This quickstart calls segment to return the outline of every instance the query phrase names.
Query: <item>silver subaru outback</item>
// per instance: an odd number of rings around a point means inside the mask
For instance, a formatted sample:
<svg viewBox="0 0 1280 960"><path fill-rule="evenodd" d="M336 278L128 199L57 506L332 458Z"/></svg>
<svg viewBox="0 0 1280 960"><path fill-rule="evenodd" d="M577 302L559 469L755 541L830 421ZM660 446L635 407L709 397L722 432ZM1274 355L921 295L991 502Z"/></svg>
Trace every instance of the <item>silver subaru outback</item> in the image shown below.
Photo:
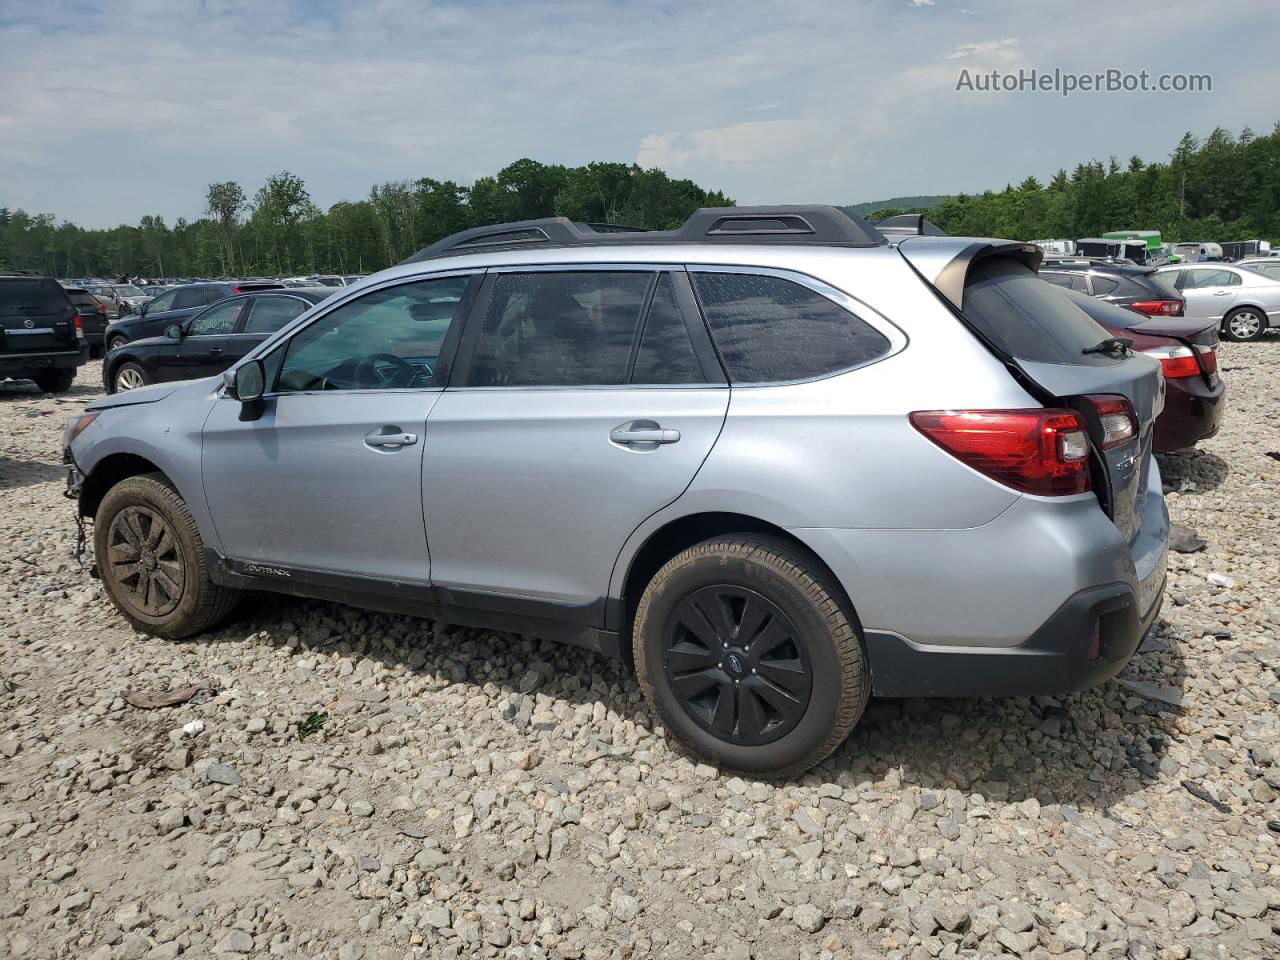
<svg viewBox="0 0 1280 960"><path fill-rule="evenodd" d="M560 641L629 660L664 727L694 753L738 772L791 776L827 757L856 725L869 697L1061 694L1086 688L1116 675L1159 613L1169 522L1150 443L1165 391L1159 364L1130 351L1036 273L1041 253L1027 243L935 236L923 220L872 225L835 207L704 208L674 231L607 232L559 218L479 228L452 236L316 305L219 378L153 385L96 401L67 426L65 454L80 516L92 518L95 568L124 619L148 634L177 638L207 630L231 614L240 591L261 590L324 599Z"/></svg>

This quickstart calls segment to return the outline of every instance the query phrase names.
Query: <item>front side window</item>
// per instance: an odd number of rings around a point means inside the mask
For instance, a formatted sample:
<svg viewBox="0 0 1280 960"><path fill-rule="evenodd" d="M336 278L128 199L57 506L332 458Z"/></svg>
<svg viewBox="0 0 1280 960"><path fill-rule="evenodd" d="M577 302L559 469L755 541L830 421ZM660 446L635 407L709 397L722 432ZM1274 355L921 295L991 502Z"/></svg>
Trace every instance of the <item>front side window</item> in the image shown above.
<svg viewBox="0 0 1280 960"><path fill-rule="evenodd" d="M654 274L640 270L502 273L495 276L467 377L467 386L588 386L625 384L637 326Z"/></svg>
<svg viewBox="0 0 1280 960"><path fill-rule="evenodd" d="M283 328L286 324L302 314L311 304L292 297L277 296L257 297L253 303L252 310L244 328L244 332L255 334L273 333Z"/></svg>
<svg viewBox="0 0 1280 960"><path fill-rule="evenodd" d="M238 300L227 303L216 305L202 312L192 319L186 332L186 336L223 335L233 333L239 316L246 305L245 301Z"/></svg>
<svg viewBox="0 0 1280 960"><path fill-rule="evenodd" d="M890 340L838 303L809 288L789 280L765 275L700 272L691 273L696 293L732 383L768 383L817 378L862 364L888 353Z"/></svg>
<svg viewBox="0 0 1280 960"><path fill-rule="evenodd" d="M162 294L149 303L147 308L149 312L163 312L171 309L175 309L174 304L178 291L169 291Z"/></svg>
<svg viewBox="0 0 1280 960"><path fill-rule="evenodd" d="M369 292L341 305L310 323L288 341L276 387L280 392L391 389L429 386L446 333L457 317L469 277L461 276L416 281Z"/></svg>

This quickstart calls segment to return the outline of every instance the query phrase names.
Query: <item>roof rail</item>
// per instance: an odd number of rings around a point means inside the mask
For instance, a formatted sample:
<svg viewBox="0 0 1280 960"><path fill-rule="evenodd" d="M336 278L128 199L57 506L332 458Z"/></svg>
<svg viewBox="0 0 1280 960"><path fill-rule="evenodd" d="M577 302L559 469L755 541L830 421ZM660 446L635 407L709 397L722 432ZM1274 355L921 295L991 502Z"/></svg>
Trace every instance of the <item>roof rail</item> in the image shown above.
<svg viewBox="0 0 1280 960"><path fill-rule="evenodd" d="M931 236L947 236L946 232L934 223L928 220L921 214L901 214L875 222L874 226L887 237L893 236L898 237L926 235Z"/></svg>
<svg viewBox="0 0 1280 960"><path fill-rule="evenodd" d="M652 231L606 224L576 223L564 217L547 218L471 228L441 239L402 261L408 263L474 251L480 251L644 243L708 243L803 244L860 247L884 245L885 237L860 216L834 206L804 206L715 207L697 209L675 230Z"/></svg>

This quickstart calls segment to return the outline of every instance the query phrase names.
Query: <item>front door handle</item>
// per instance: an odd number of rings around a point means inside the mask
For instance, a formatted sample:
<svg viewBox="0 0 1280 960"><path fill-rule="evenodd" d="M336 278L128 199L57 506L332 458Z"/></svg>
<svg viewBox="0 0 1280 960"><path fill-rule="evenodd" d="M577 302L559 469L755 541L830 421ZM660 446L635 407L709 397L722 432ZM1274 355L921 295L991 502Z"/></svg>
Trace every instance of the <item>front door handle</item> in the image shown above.
<svg viewBox="0 0 1280 960"><path fill-rule="evenodd" d="M681 438L680 431L673 429L662 429L658 423L648 420L637 420L614 428L610 433L610 440L615 443L626 445L633 444L668 444L678 442Z"/></svg>
<svg viewBox="0 0 1280 960"><path fill-rule="evenodd" d="M213 356L221 356L224 352L224 348L218 347L211 347L209 353Z"/></svg>
<svg viewBox="0 0 1280 960"><path fill-rule="evenodd" d="M1221 290L1219 291L1215 291L1214 296L1229 296L1232 292L1228 290Z"/></svg>
<svg viewBox="0 0 1280 960"><path fill-rule="evenodd" d="M370 447L386 449L394 449L415 444L418 439L417 434L404 432L385 432L374 431L365 436L364 441Z"/></svg>

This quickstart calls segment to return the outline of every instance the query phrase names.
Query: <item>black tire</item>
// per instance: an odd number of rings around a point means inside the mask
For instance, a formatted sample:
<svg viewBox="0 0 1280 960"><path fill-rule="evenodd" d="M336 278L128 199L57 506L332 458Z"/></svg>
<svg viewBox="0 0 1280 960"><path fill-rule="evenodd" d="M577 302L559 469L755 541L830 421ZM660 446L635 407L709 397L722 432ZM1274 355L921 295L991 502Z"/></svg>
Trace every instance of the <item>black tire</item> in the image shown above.
<svg viewBox="0 0 1280 960"><path fill-rule="evenodd" d="M114 394L150 384L152 381L144 368L136 362L127 361L116 366L112 371L108 392Z"/></svg>
<svg viewBox="0 0 1280 960"><path fill-rule="evenodd" d="M212 582L205 559L204 546L196 524L181 498L159 473L126 478L106 492L94 519L94 555L105 590L120 613L139 631L173 640L200 633L225 619L233 609L240 593Z"/></svg>
<svg viewBox="0 0 1280 960"><path fill-rule="evenodd" d="M66 391L72 385L77 371L73 369L52 369L39 371L33 379L39 389L47 393L57 393Z"/></svg>
<svg viewBox="0 0 1280 960"><path fill-rule="evenodd" d="M824 759L844 741L863 713L870 694L870 680L860 629L840 590L814 556L779 538L747 534L717 537L684 550L662 567L649 583L639 601L633 626L633 659L643 691L667 730L697 755L723 768L754 775L783 778L798 774ZM722 708L731 711L732 720L715 727ZM790 687L781 698L776 678ZM754 634L741 647L743 628ZM705 682L707 691L695 692Z"/></svg>
<svg viewBox="0 0 1280 960"><path fill-rule="evenodd" d="M1236 342L1248 342L1261 339L1268 328L1268 320L1265 312L1257 308L1245 306L1232 310L1223 319L1221 333L1224 338Z"/></svg>
<svg viewBox="0 0 1280 960"><path fill-rule="evenodd" d="M106 349L104 344L90 345L89 355L91 359L100 359L104 356Z"/></svg>
<svg viewBox="0 0 1280 960"><path fill-rule="evenodd" d="M108 351L120 349L122 347L128 342L124 337L116 336L111 338L107 345L107 349Z"/></svg>

